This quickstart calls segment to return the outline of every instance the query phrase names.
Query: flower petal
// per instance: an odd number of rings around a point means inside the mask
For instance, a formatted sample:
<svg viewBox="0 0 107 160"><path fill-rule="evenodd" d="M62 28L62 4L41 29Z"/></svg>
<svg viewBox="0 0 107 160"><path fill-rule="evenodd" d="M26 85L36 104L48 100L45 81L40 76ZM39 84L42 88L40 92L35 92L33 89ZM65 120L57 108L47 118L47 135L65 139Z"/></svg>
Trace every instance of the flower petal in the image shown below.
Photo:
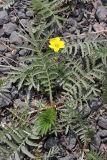
<svg viewBox="0 0 107 160"><path fill-rule="evenodd" d="M54 49L55 46L53 45L49 45L49 48Z"/></svg>
<svg viewBox="0 0 107 160"><path fill-rule="evenodd" d="M60 37L55 37L57 38L54 38L56 42L57 40L59 42L60 41Z"/></svg>
<svg viewBox="0 0 107 160"><path fill-rule="evenodd" d="M61 48L65 48L65 42L64 41L60 41L60 43L59 47Z"/></svg>
<svg viewBox="0 0 107 160"><path fill-rule="evenodd" d="M59 50L59 48L55 47L54 49L54 53L55 51L57 53Z"/></svg>
<svg viewBox="0 0 107 160"><path fill-rule="evenodd" d="M55 38L51 38L49 42L50 44L54 44L55 42Z"/></svg>

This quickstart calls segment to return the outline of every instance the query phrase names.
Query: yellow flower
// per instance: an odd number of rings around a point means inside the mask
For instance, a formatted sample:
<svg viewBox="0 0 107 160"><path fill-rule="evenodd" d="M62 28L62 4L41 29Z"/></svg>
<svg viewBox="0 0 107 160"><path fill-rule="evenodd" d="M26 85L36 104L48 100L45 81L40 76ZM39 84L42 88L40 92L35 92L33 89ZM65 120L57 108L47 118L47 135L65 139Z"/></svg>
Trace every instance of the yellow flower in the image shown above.
<svg viewBox="0 0 107 160"><path fill-rule="evenodd" d="M54 50L54 52L58 53L57 52L62 48L65 48L65 42L58 37L54 38L51 38L49 42L50 43L49 47Z"/></svg>

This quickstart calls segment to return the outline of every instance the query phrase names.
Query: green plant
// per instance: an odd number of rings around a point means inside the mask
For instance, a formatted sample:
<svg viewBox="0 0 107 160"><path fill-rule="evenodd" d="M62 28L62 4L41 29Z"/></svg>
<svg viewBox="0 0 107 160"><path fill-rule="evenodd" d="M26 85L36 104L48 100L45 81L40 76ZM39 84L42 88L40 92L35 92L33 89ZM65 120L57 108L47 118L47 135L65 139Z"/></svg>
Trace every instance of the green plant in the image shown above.
<svg viewBox="0 0 107 160"><path fill-rule="evenodd" d="M77 138L79 142L81 148L82 147L88 147L86 146L90 143L93 136L95 132L95 130L92 126L89 120L86 119L84 120L77 107L76 109L74 104L73 106L72 100L67 100L65 104L65 107L57 111L61 112L60 113L60 118L58 122L59 123L58 128L58 130L61 126L61 130L63 128L65 132L65 134L68 134L69 130L72 130L75 134L75 135Z"/></svg>
<svg viewBox="0 0 107 160"><path fill-rule="evenodd" d="M95 58L99 59L100 62L100 59L105 66L106 66L107 62L107 49L104 44L103 45L98 47L98 48L94 50L94 54Z"/></svg>
<svg viewBox="0 0 107 160"><path fill-rule="evenodd" d="M105 73L102 83L102 94L101 95L104 102L105 103L107 103L107 68L105 66Z"/></svg>
<svg viewBox="0 0 107 160"><path fill-rule="evenodd" d="M74 35L74 39L71 34L65 37L61 37L65 42L65 48L58 53L53 53L53 51L49 49L49 39L54 37L54 29L61 28L66 17L62 18L64 11L70 7L68 2L67 4L67 8L64 6L62 1L52 0L54 1L42 0L32 0L34 10L36 10L38 14L38 18L40 15L40 22L37 27L33 28L32 26L26 29L26 36L20 35L25 42L23 46L19 46L18 48L23 48L31 51L31 55L24 57L17 64L17 62L13 65L6 61L4 66L1 63L0 67L10 68L10 70L8 73L8 79L10 83L16 83L19 90L24 86L28 86L30 90L32 87L36 93L39 94L46 99L46 103L36 104L36 111L34 111L38 114L33 117L33 121L30 122L29 115L25 116L24 125L21 123L23 120L17 117L20 121L20 125L14 128L15 127L1 128L5 131L2 131L1 134L2 140L5 145L7 144L11 153L10 155L19 157L21 152L29 157L34 159L34 155L31 150L28 149L29 146L36 146L36 136L38 140L38 135L45 135L49 132L55 133L65 131L66 135L72 129L81 143L81 145L86 146L90 141L93 134L90 123L83 120L78 110L82 111L84 104L88 105L88 101L94 96L98 96L100 92L96 84L97 80L101 82L104 74L104 65L106 65L106 51L105 46L102 46L102 42L98 36L95 36L95 38L85 35L88 38L83 38L83 35L78 35ZM62 104L61 109L57 108L57 97L58 93L64 96L65 100ZM34 136L35 143L32 143ZM53 107L54 102L55 103L56 108ZM44 104L49 103L49 106ZM6 134L3 133L6 131Z"/></svg>
<svg viewBox="0 0 107 160"><path fill-rule="evenodd" d="M101 159L106 160L106 157L105 156L100 154L95 151L91 150L91 152L90 150L88 154L87 152L86 160L103 160Z"/></svg>
<svg viewBox="0 0 107 160"><path fill-rule="evenodd" d="M38 12L38 16L39 14L41 18L41 21L46 23L46 28L47 28L54 25L59 25L57 26L61 28L62 27L61 22L62 21L65 19L59 14L63 12L66 10L67 10L68 6L67 8L63 7L62 9L63 2L62 4L62 1L54 0L51 1L47 0L32 0L32 6L34 10Z"/></svg>
<svg viewBox="0 0 107 160"><path fill-rule="evenodd" d="M48 108L44 111L43 111L40 113L39 114L35 122L35 126L37 133L38 133L43 136L43 135L48 133L48 130L49 132L52 128L53 126L54 128L57 116L55 108Z"/></svg>
<svg viewBox="0 0 107 160"><path fill-rule="evenodd" d="M68 97L74 102L75 102L75 106L76 108L78 104L82 105L82 101L83 103L85 102L86 104L92 94L97 95L100 91L95 84L95 79L99 79L98 80L102 79L104 72L102 69L102 65L95 65L96 61L92 60L91 58L89 61L87 57L86 61L86 65L84 69L83 62L85 65L84 61L82 61L81 57L79 60L79 57L77 61L76 61L73 59L68 59L68 62L66 63L66 67L63 68L63 76L61 76L61 81L62 79L61 85L63 86L64 94Z"/></svg>
<svg viewBox="0 0 107 160"><path fill-rule="evenodd" d="M7 86L8 82L8 80L6 80L0 79L0 98L5 100L3 101L7 103L8 102L10 102L10 98L9 94L10 92Z"/></svg>
<svg viewBox="0 0 107 160"><path fill-rule="evenodd" d="M1 125L0 128L0 139L1 143L0 148L0 155L4 157L2 158L8 159L12 159L12 158L16 160L18 159L19 160L23 159L25 155L30 158L33 159L35 159L35 155L36 153L32 150L35 149L40 150L41 146L41 145L38 140L41 138L35 133L33 133L33 127L30 123L29 125L28 111L26 109L22 114L21 112L16 114L16 111L14 110L12 110L10 111L15 118L15 121L12 121L12 125L10 127L8 124L4 126ZM28 149L30 146L30 150Z"/></svg>

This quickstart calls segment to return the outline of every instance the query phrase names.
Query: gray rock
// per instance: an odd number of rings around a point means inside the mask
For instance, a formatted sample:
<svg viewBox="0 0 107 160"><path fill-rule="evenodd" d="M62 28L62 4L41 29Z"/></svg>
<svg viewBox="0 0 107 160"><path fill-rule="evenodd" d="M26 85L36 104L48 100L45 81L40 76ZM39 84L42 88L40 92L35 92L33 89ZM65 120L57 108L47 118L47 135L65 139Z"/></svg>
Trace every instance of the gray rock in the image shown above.
<svg viewBox="0 0 107 160"><path fill-rule="evenodd" d="M7 48L5 45L1 44L0 45L0 53L4 52L8 49Z"/></svg>
<svg viewBox="0 0 107 160"><path fill-rule="evenodd" d="M0 67L0 73L10 72L9 71L11 70L8 68L4 68Z"/></svg>
<svg viewBox="0 0 107 160"><path fill-rule="evenodd" d="M10 22L8 23L3 25L3 28L6 35L10 35L11 33L17 29L17 25Z"/></svg>
<svg viewBox="0 0 107 160"><path fill-rule="evenodd" d="M69 133L69 135L62 137L65 139L62 139L62 144L65 148L66 147L67 150L72 150L76 145L77 140L76 139L74 135L75 134Z"/></svg>
<svg viewBox="0 0 107 160"><path fill-rule="evenodd" d="M100 147L101 143L101 139L99 135L97 134L92 138L91 145L91 149L98 150Z"/></svg>
<svg viewBox="0 0 107 160"><path fill-rule="evenodd" d="M103 139L102 142L103 144L107 144L107 137Z"/></svg>
<svg viewBox="0 0 107 160"><path fill-rule="evenodd" d="M10 20L12 23L16 23L18 20L19 19L15 16L12 16L10 19Z"/></svg>
<svg viewBox="0 0 107 160"><path fill-rule="evenodd" d="M24 13L20 11L18 13L18 17L21 18L26 18L26 17L25 13Z"/></svg>
<svg viewBox="0 0 107 160"><path fill-rule="evenodd" d="M23 41L22 42L22 38L21 38L19 33L15 31L13 31L10 36L10 43L21 45L22 45Z"/></svg>
<svg viewBox="0 0 107 160"><path fill-rule="evenodd" d="M9 57L8 62L12 62L11 58L12 60L13 58L12 52L6 52L5 55L8 59Z"/></svg>
<svg viewBox="0 0 107 160"><path fill-rule="evenodd" d="M11 91L12 98L15 99L18 97L18 89L14 87L13 87Z"/></svg>
<svg viewBox="0 0 107 160"><path fill-rule="evenodd" d="M49 137L48 139L47 137L46 143L45 141L44 147L46 150L50 150L49 149L58 145L59 141L57 137Z"/></svg>
<svg viewBox="0 0 107 160"><path fill-rule="evenodd" d="M100 117L98 121L98 124L101 128L106 129L107 129L107 116L102 116L104 117Z"/></svg>
<svg viewBox="0 0 107 160"><path fill-rule="evenodd" d="M97 19L99 22L106 21L107 19L107 9L103 6L99 6L96 11L96 15L95 13Z"/></svg>
<svg viewBox="0 0 107 160"><path fill-rule="evenodd" d="M3 11L0 11L0 25L2 25L8 22L9 18L7 13L4 9Z"/></svg>
<svg viewBox="0 0 107 160"><path fill-rule="evenodd" d="M23 27L27 28L28 24L28 20L26 19L22 19L21 18L20 23Z"/></svg>
<svg viewBox="0 0 107 160"><path fill-rule="evenodd" d="M19 51L19 55L22 56L26 55L27 51L24 49L23 49Z"/></svg>
<svg viewBox="0 0 107 160"><path fill-rule="evenodd" d="M90 107L88 105L84 105L82 110L80 111L79 111L81 115L82 118L88 117L90 115L91 111ZM80 106L80 108L81 108L81 107Z"/></svg>
<svg viewBox="0 0 107 160"><path fill-rule="evenodd" d="M33 17L34 13L32 10L30 10L26 12L27 17Z"/></svg>
<svg viewBox="0 0 107 160"><path fill-rule="evenodd" d="M101 130L97 132L97 136L98 135L102 138L103 138L107 137L107 130Z"/></svg>
<svg viewBox="0 0 107 160"><path fill-rule="evenodd" d="M93 99L95 100L90 101L89 105L91 109L95 111L99 109L102 105L102 102L97 99Z"/></svg>
<svg viewBox="0 0 107 160"><path fill-rule="evenodd" d="M12 98L10 93L3 93L4 96L0 96L0 108L6 107L10 105L11 103L12 105Z"/></svg>
<svg viewBox="0 0 107 160"><path fill-rule="evenodd" d="M0 30L0 37L4 35L4 31L2 27Z"/></svg>

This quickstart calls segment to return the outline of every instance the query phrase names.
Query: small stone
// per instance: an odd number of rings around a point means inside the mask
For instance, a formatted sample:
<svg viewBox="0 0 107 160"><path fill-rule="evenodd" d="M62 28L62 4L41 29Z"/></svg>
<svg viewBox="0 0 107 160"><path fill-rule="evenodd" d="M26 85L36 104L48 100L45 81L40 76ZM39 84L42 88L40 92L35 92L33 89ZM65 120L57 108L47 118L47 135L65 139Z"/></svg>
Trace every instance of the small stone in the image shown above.
<svg viewBox="0 0 107 160"><path fill-rule="evenodd" d="M13 60L13 56L11 52L6 52L5 55L7 58L12 58Z"/></svg>
<svg viewBox="0 0 107 160"><path fill-rule="evenodd" d="M4 35L4 31L2 27L0 30L0 37Z"/></svg>
<svg viewBox="0 0 107 160"><path fill-rule="evenodd" d="M26 12L27 17L33 17L34 13L32 10L30 10Z"/></svg>
<svg viewBox="0 0 107 160"><path fill-rule="evenodd" d="M0 53L4 52L8 49L7 48L5 45L1 44L0 45Z"/></svg>
<svg viewBox="0 0 107 160"><path fill-rule="evenodd" d="M18 89L17 88L13 86L11 92L12 98L15 99L18 97Z"/></svg>
<svg viewBox="0 0 107 160"><path fill-rule="evenodd" d="M26 17L25 13L24 13L20 11L18 13L18 17L21 18L26 18Z"/></svg>
<svg viewBox="0 0 107 160"><path fill-rule="evenodd" d="M67 150L72 150L75 146L77 141L74 135L75 134L70 133L66 136L62 137L62 144L65 148L66 147Z"/></svg>
<svg viewBox="0 0 107 160"><path fill-rule="evenodd" d="M107 20L107 9L103 6L102 5L98 7L96 11L96 17L99 22L102 22Z"/></svg>
<svg viewBox="0 0 107 160"><path fill-rule="evenodd" d="M45 141L44 148L47 150L51 150L49 149L58 145L59 141L57 137L49 137L48 139L47 137L46 143Z"/></svg>
<svg viewBox="0 0 107 160"><path fill-rule="evenodd" d="M95 111L99 109L102 105L102 102L97 99L90 101L89 105L91 109Z"/></svg>
<svg viewBox="0 0 107 160"><path fill-rule="evenodd" d="M6 35L10 35L11 33L17 29L17 25L10 22L8 23L3 25L3 28Z"/></svg>
<svg viewBox="0 0 107 160"><path fill-rule="evenodd" d="M88 117L90 115L91 111L90 107L86 105L84 105L81 111L79 111L82 118Z"/></svg>
<svg viewBox="0 0 107 160"><path fill-rule="evenodd" d="M22 56L23 56L28 52L24 49L23 49L19 51L19 55Z"/></svg>
<svg viewBox="0 0 107 160"><path fill-rule="evenodd" d="M2 25L8 22L9 18L7 13L4 9L3 11L0 11L0 25Z"/></svg>
<svg viewBox="0 0 107 160"><path fill-rule="evenodd" d="M100 136L96 134L92 139L91 144L91 149L98 150L99 149L101 144L101 140Z"/></svg>
<svg viewBox="0 0 107 160"><path fill-rule="evenodd" d="M22 42L22 38L21 38L19 33L15 31L13 31L10 36L10 43L21 45L22 45L23 41Z"/></svg>
<svg viewBox="0 0 107 160"><path fill-rule="evenodd" d="M12 98L10 92L8 93L3 93L4 96L0 96L0 108L6 107L10 105L11 103L12 105Z"/></svg>
<svg viewBox="0 0 107 160"><path fill-rule="evenodd" d="M98 124L101 128L106 129L107 129L107 116L102 116L104 117L100 117L98 121Z"/></svg>
<svg viewBox="0 0 107 160"><path fill-rule="evenodd" d="M26 19L22 19L21 18L20 23L23 27L27 28L28 24L28 20Z"/></svg>
<svg viewBox="0 0 107 160"><path fill-rule="evenodd" d="M97 132L97 136L98 135L102 138L103 138L107 137L107 130L101 130Z"/></svg>
<svg viewBox="0 0 107 160"><path fill-rule="evenodd" d="M16 23L18 20L19 19L15 16L11 17L10 19L12 23Z"/></svg>
<svg viewBox="0 0 107 160"><path fill-rule="evenodd" d="M102 142L102 143L107 144L107 137L103 139Z"/></svg>

